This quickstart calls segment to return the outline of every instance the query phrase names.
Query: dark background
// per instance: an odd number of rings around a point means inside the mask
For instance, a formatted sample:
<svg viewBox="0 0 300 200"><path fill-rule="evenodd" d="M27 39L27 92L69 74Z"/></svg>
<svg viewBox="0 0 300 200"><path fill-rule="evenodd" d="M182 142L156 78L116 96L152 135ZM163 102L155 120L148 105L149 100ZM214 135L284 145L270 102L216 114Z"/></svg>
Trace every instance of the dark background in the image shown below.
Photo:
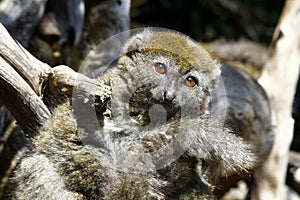
<svg viewBox="0 0 300 200"><path fill-rule="evenodd" d="M147 26L156 26L168 28L176 30L186 34L197 40L208 41L220 38L233 39L238 39L242 37L268 45L271 40L274 29L277 23L284 4L284 0L276 0L272 1L268 0L246 0L242 1L224 0L154 0L132 0L132 8L131 13L132 27Z"/></svg>

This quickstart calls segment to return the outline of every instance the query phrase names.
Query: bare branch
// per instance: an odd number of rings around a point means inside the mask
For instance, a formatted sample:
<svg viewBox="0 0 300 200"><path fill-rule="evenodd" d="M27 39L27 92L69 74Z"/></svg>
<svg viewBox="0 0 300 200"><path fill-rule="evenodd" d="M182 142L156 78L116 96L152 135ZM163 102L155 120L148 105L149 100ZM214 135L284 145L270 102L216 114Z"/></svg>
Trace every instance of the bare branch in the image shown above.
<svg viewBox="0 0 300 200"><path fill-rule="evenodd" d="M82 74L76 72L67 66L62 65L53 68L47 73L47 77L43 81L43 92L42 90L44 102L50 107L55 106L63 101L67 98L75 97L84 101L91 106L99 100L101 103L108 94L109 96L109 89L105 90L106 88L101 85L100 87L101 82L97 79L92 79ZM99 89L104 89L100 92Z"/></svg>
<svg viewBox="0 0 300 200"><path fill-rule="evenodd" d="M42 77L45 72L51 68L47 64L43 63L37 59L33 56L26 50L20 45L15 42L15 41L10 35L2 24L0 24L0 55L10 66L14 68L23 79L29 84L36 94L40 95L39 90L40 77Z"/></svg>
<svg viewBox="0 0 300 200"><path fill-rule="evenodd" d="M95 98L102 101L100 98L106 95L97 90L97 95L95 95L100 82L95 79L91 79L74 71L70 68L66 66L59 66L51 69L48 65L41 62L34 57L14 41L2 25L0 25L0 99L3 103L11 112L25 133L32 137L36 134L41 125L50 117L50 112L49 110L66 99L72 97L74 94L74 88L76 88L76 97L86 100L91 107L95 102ZM40 96L42 93L43 99Z"/></svg>
<svg viewBox="0 0 300 200"><path fill-rule="evenodd" d="M49 118L50 114L49 110L42 101L36 94L15 70L7 63L1 58L0 61L0 94L1 100L4 104L11 112L16 119L18 123L24 131L26 133L30 136L34 136L41 125Z"/></svg>

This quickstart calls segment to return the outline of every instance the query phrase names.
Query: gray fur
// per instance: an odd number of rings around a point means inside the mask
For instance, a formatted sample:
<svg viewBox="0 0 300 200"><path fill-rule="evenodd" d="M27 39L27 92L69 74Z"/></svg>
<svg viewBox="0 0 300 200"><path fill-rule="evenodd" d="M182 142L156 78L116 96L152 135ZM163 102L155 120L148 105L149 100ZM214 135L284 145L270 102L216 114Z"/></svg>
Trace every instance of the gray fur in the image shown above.
<svg viewBox="0 0 300 200"><path fill-rule="evenodd" d="M110 70L100 78L104 88L110 87L111 97L106 97L105 109L98 113L100 127L93 132L86 123L83 127L78 121L81 116L76 116L68 102L59 106L49 122L42 127L39 136L31 140L33 149L28 156L22 158L15 172L15 176L11 181L18 186L11 192L18 199L174 199L214 199L213 190L217 186L219 176L225 176L237 173L244 173L251 169L255 162L255 155L250 151L252 147L230 132L223 129L220 120L212 118L209 107L211 100L210 94L213 90L220 76L219 65L214 62L202 48L198 48L192 40L176 33L163 33L162 37L172 43L183 42L182 49L184 57L180 58L178 54L179 50L168 52L171 48L162 45L160 49L155 49L160 42L150 43L162 34L147 30L132 38L125 46L125 53L119 60L118 66ZM158 62L166 64L167 73L163 75L153 71L153 64ZM198 85L192 88L186 86L185 81L188 76L196 77ZM197 51L190 54L203 56L199 58L193 58L191 64L187 58L189 51ZM175 96L172 100L164 100L166 92ZM192 44L190 50L185 48ZM181 43L174 46L180 47Z"/></svg>

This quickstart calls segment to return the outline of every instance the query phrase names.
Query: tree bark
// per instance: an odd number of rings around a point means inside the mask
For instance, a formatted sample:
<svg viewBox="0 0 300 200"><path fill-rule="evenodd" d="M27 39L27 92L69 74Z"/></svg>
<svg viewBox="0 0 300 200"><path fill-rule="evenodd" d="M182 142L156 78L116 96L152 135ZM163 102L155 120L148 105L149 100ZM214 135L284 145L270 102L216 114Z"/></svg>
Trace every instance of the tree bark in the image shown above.
<svg viewBox="0 0 300 200"><path fill-rule="evenodd" d="M101 83L96 79L92 79L76 72L67 66L59 66L52 68L46 64L41 62L35 58L22 47L16 44L4 27L0 24L0 89L0 99L13 115L24 132L30 137L34 137L38 130L50 116L50 111L59 103L65 100L65 98L70 98L74 95L78 98L88 102L91 106L98 101L102 101L101 97L102 93L101 92L97 95L94 93ZM76 87L76 91L72 90Z"/></svg>
<svg viewBox="0 0 300 200"><path fill-rule="evenodd" d="M5 106L9 109L17 121L24 131L26 133L30 136L34 136L37 132L40 126L49 118L50 114L48 109L37 95L22 78L18 73L11 68L11 66L2 59L0 59L0 86L1 84L0 92L1 100Z"/></svg>
<svg viewBox="0 0 300 200"><path fill-rule="evenodd" d="M0 80L0 99L3 103L11 112L16 119L18 123L24 131L24 132L30 136L34 136L39 128L50 116L50 112L38 95L40 94L39 89L40 78L51 68L49 66L41 62L35 58L13 40L1 23L0 28Z"/></svg>
<svg viewBox="0 0 300 200"><path fill-rule="evenodd" d="M47 71L52 68L48 65L40 61L33 56L13 39L2 24L0 24L0 55L1 59L16 71L30 86L36 94L40 95L39 91L40 79Z"/></svg>

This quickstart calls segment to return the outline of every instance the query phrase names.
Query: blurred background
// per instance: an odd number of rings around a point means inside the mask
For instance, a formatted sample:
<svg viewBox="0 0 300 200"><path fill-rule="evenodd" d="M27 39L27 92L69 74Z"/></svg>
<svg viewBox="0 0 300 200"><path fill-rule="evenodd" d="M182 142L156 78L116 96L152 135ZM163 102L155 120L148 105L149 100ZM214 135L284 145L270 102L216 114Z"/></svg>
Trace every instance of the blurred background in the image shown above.
<svg viewBox="0 0 300 200"><path fill-rule="evenodd" d="M149 26L155 26L164 27L177 30L186 34L197 40L206 41L210 41L221 38L225 38L230 40L234 39L245 38L268 45L272 37L273 32L284 4L284 0L275 0L273 1L267 0L191 0L187 1L181 0L132 0L131 15L132 27Z"/></svg>

